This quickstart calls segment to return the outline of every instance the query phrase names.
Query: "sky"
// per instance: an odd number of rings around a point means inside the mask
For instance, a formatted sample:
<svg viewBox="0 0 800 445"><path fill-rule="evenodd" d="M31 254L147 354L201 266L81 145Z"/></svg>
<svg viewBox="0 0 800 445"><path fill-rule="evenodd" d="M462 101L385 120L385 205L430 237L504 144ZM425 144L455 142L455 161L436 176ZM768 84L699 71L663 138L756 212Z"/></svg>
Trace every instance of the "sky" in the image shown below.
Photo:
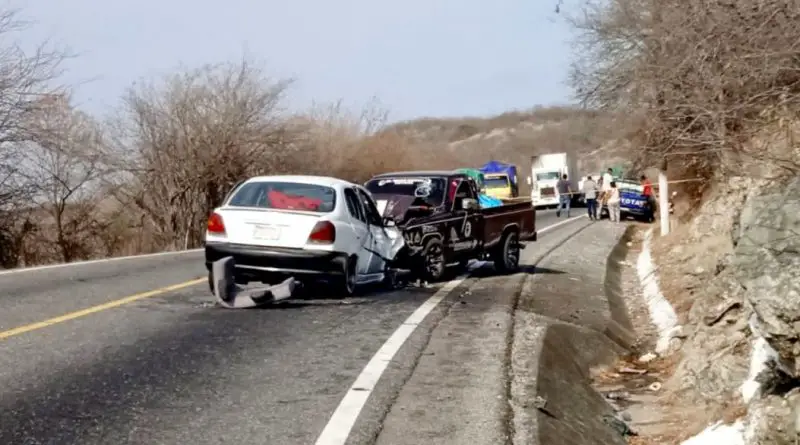
<svg viewBox="0 0 800 445"><path fill-rule="evenodd" d="M78 56L68 61L65 80L77 86L76 103L89 112L102 113L117 105L124 90L138 80L155 78L186 66L240 60L246 53L256 58L275 78L296 77L287 105L298 110L315 102L342 100L355 107L375 97L390 110L390 120L404 120L427 116L484 116L541 105L564 104L570 102L570 91L565 82L570 58L569 27L554 11L556 0L247 0L28 0L10 4L20 6L23 17L36 21L22 36L26 47L46 37L65 46Z"/></svg>

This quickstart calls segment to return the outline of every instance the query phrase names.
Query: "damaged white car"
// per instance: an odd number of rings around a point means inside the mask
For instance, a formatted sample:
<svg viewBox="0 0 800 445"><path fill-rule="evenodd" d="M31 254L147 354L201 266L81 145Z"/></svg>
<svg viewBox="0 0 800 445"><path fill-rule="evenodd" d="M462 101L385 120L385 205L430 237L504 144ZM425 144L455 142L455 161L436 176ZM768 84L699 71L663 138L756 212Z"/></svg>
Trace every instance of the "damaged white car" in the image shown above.
<svg viewBox="0 0 800 445"><path fill-rule="evenodd" d="M209 276L209 284L215 293L214 263L224 259L230 259L229 273L236 284L259 282L270 284L296 280L300 282L327 282L335 296L352 296L359 285L388 280L392 261L405 244L402 234L390 221L384 221L369 192L359 185L335 178L315 176L264 176L251 178L236 185L223 202L209 217L205 242L205 261Z"/></svg>

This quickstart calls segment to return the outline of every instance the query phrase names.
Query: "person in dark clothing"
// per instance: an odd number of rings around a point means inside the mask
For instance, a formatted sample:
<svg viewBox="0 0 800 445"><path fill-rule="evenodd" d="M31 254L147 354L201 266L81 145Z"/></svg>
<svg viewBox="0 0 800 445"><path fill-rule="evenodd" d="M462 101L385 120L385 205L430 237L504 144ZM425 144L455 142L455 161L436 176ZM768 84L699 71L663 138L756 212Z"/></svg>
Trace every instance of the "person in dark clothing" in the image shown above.
<svg viewBox="0 0 800 445"><path fill-rule="evenodd" d="M572 192L570 184L568 180L567 181L568 177L565 173L562 178L557 182L556 186L558 194L559 200L559 205L556 214L557 217L560 217L562 208L565 208L567 217L570 218L570 209L572 197Z"/></svg>

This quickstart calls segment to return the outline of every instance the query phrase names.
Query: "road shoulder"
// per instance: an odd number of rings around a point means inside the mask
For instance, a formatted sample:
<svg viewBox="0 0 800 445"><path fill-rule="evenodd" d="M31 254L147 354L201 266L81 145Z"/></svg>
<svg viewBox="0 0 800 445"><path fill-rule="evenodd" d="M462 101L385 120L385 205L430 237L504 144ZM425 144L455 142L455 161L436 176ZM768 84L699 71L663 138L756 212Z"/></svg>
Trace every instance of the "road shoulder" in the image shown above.
<svg viewBox="0 0 800 445"><path fill-rule="evenodd" d="M461 294L432 332L412 374L400 391L383 421L383 425L375 443L380 445L425 444L459 444L468 443L483 444L508 443L513 434L512 415L509 403L509 366L515 307L524 284L529 278L534 264L544 255L558 248L564 240L588 226L588 221L581 220L558 228L523 251L523 272L509 276L493 276L491 271L476 271L478 278L468 291Z"/></svg>
<svg viewBox="0 0 800 445"><path fill-rule="evenodd" d="M587 227L542 261L538 270L524 285L515 317L515 327L512 357L511 403L514 411L514 444L544 444L559 443L580 445L599 444L625 444L625 439L616 428L616 412L592 386L589 369L613 363L634 338L624 305L618 294L618 263L624 256L625 226L614 226L601 222Z"/></svg>

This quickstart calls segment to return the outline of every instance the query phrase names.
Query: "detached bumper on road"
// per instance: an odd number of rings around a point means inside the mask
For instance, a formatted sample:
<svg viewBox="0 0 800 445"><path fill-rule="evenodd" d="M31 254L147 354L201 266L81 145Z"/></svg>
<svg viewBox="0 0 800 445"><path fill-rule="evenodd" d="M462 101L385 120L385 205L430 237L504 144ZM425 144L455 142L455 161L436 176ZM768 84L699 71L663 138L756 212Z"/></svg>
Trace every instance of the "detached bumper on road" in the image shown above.
<svg viewBox="0 0 800 445"><path fill-rule="evenodd" d="M284 248L265 247L224 243L210 243L205 245L205 260L206 268L210 271L214 262L226 257L233 257L237 269L255 273L261 272L285 274L308 274L339 275L343 274L343 266L346 254L338 252L331 252Z"/></svg>

